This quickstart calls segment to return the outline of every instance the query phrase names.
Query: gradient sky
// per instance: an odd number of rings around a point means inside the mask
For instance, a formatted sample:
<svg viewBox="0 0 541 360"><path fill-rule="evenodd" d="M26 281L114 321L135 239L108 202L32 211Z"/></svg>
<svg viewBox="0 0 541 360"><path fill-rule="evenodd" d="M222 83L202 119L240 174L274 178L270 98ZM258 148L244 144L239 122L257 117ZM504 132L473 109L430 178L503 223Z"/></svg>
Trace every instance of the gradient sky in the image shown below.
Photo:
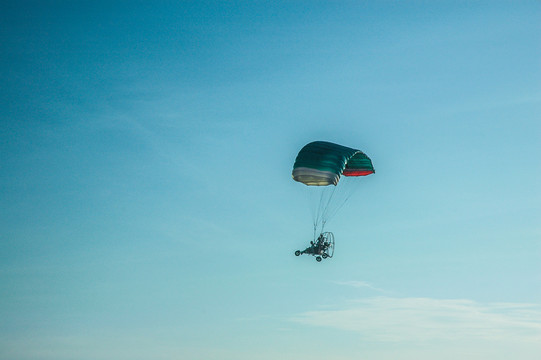
<svg viewBox="0 0 541 360"><path fill-rule="evenodd" d="M99 359L289 360L348 359L491 359L533 360L541 358L541 42L540 1L2 1L0 7L0 187L0 360ZM293 162L302 145L314 140L326 140L361 149L372 158L377 173L362 180L361 188L327 227L336 236L336 256L319 264L310 256L295 257L292 252L307 245L312 235L312 221L304 186L290 179Z"/></svg>

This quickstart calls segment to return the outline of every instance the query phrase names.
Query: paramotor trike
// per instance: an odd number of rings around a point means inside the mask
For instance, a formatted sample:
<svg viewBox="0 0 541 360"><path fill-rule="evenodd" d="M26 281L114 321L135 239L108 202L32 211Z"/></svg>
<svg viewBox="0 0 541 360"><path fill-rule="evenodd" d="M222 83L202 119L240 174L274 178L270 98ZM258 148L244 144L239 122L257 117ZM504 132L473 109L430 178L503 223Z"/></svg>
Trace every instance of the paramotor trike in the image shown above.
<svg viewBox="0 0 541 360"><path fill-rule="evenodd" d="M320 262L323 259L332 258L334 251L335 244L334 240L334 236L332 232L322 232L316 240L310 242L311 245L303 251L299 250L295 251L295 255L299 256L302 254L309 254L316 257L316 261Z"/></svg>

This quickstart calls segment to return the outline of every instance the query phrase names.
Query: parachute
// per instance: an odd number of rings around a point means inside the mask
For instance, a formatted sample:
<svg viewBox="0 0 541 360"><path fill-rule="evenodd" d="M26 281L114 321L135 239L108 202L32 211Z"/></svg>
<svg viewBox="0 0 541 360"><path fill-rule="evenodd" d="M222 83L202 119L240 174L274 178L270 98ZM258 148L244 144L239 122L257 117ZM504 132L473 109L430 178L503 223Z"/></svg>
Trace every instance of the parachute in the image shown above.
<svg viewBox="0 0 541 360"><path fill-rule="evenodd" d="M312 198L312 212L314 223L314 240L317 234L322 233L326 224L348 200L358 187L360 177L375 173L371 160L363 151L324 141L315 141L304 146L297 155L292 172L293 180L307 185L311 191L309 191Z"/></svg>

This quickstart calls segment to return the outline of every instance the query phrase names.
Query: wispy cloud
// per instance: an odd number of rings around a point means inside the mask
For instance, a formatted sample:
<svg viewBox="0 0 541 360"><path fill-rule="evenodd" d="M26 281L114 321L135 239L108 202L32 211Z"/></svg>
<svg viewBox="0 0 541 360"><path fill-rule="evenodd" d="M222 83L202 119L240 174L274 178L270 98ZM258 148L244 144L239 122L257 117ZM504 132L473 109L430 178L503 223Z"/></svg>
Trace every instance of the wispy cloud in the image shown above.
<svg viewBox="0 0 541 360"><path fill-rule="evenodd" d="M377 291L381 292L385 292L386 291L382 289L374 286L370 283L365 281L360 281L353 280L349 281L338 281L334 282L338 285L340 285L358 288L366 288Z"/></svg>
<svg viewBox="0 0 541 360"><path fill-rule="evenodd" d="M366 340L396 342L404 341L411 342L434 340L457 340L462 339L521 341L541 343L541 304L503 303L480 303L469 300L445 300L426 298L407 298L375 297L360 300L345 308L333 310L312 311L299 314L290 320L308 325L333 328L361 333Z"/></svg>

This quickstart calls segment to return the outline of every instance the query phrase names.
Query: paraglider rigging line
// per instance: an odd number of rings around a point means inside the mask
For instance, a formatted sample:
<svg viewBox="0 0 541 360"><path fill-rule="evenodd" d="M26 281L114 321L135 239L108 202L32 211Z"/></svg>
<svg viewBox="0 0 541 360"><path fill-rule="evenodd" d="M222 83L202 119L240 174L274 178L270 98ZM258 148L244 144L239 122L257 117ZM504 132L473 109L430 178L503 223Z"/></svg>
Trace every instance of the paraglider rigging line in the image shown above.
<svg viewBox="0 0 541 360"><path fill-rule="evenodd" d="M323 232L326 223L328 219L329 210L329 206L332 200L336 190L336 186L337 185L333 186L331 191L326 200L325 198L326 192L322 191L320 195L319 206L318 206L316 214L314 218L314 240L317 236L317 230L321 221L321 228L320 232Z"/></svg>
<svg viewBox="0 0 541 360"><path fill-rule="evenodd" d="M342 184L341 193L345 193L346 195L340 203L332 207L330 205L335 195L337 186L335 184L329 194L324 191L321 192L319 202L316 213L314 217L314 239L316 239L318 235L318 229L321 224L320 234L323 232L326 224L332 217L334 217L353 195L358 190L357 184L356 184L343 178L341 180ZM324 195L328 195L327 199Z"/></svg>

